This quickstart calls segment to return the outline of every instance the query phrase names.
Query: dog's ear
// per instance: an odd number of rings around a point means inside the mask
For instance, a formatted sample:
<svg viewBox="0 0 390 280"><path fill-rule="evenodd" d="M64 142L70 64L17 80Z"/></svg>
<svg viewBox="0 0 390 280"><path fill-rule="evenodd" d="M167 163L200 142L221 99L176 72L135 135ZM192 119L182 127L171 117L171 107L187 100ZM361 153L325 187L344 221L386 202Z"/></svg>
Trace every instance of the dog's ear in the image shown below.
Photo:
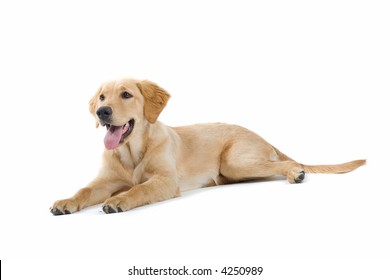
<svg viewBox="0 0 390 280"><path fill-rule="evenodd" d="M99 125L99 123L96 119L96 113L97 101L101 91L101 86L89 102L89 109L90 113L94 116L96 123L96 129Z"/></svg>
<svg viewBox="0 0 390 280"><path fill-rule="evenodd" d="M151 123L155 123L159 115L166 105L170 96L166 91L154 83L146 80L140 82L138 81L137 86L144 98L144 114L146 119Z"/></svg>

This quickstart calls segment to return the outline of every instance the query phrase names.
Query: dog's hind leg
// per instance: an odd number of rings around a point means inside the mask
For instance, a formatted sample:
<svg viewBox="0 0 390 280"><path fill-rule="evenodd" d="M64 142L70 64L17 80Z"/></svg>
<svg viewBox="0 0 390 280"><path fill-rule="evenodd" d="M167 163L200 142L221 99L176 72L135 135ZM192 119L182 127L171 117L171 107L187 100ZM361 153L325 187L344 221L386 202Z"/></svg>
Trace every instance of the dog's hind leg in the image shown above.
<svg viewBox="0 0 390 280"><path fill-rule="evenodd" d="M302 165L289 158L281 158L271 145L261 139L261 141L253 141L253 139L247 139L250 141L238 141L232 144L222 153L221 157L220 174L232 181L242 181L280 175L286 176L288 181L291 183L298 183L302 182L305 176L304 169Z"/></svg>

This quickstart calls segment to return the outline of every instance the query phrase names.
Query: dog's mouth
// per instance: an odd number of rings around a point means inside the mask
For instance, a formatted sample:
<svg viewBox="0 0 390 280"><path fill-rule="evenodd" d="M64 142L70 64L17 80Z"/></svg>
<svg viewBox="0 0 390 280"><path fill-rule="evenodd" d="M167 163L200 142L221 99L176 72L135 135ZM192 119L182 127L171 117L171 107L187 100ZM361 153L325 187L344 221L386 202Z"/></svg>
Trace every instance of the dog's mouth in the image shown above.
<svg viewBox="0 0 390 280"><path fill-rule="evenodd" d="M106 135L104 139L104 142L106 149L112 150L118 148L119 144L123 143L124 139L130 135L133 130L135 122L135 121L136 120L132 119L131 120L122 126L115 126L111 124L106 123L105 125L107 129L107 131Z"/></svg>

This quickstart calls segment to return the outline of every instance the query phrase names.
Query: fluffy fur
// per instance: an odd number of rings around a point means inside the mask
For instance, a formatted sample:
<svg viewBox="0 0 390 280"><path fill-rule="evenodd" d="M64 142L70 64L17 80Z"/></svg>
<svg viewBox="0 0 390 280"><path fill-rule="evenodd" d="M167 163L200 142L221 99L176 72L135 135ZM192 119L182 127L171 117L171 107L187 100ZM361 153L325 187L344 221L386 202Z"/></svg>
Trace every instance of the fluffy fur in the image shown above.
<svg viewBox="0 0 390 280"><path fill-rule="evenodd" d="M255 133L239 126L218 123L176 127L168 127L157 120L159 115L166 105L170 95L163 89L152 82L129 79L121 79L105 82L90 101L89 108L96 120L96 125L114 126L128 128L127 124L131 120L135 121L128 136L124 137L116 148L104 150L102 167L96 178L70 198L56 201L51 208L51 212L55 215L70 214L92 205L103 203L103 212L110 213L126 211L136 207L179 196L181 191L203 187L238 182L276 175L285 175L290 183L301 183L306 173L342 173L351 171L364 164L366 160L357 160L346 163L333 165L303 165L286 156ZM97 115L100 108L110 108L112 112L108 120ZM125 91L131 95L124 95Z"/></svg>

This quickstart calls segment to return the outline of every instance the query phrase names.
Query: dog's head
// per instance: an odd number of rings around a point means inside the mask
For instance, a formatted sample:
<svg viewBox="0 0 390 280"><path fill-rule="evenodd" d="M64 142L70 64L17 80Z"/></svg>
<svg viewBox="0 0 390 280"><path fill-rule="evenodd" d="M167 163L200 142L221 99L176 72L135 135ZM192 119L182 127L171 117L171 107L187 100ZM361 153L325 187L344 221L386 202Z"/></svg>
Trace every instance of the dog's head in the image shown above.
<svg viewBox="0 0 390 280"><path fill-rule="evenodd" d="M159 115L165 106L170 96L166 91L150 81L141 81L130 79L123 79L106 82L102 85L89 103L89 109L96 119L96 126L102 125L108 129L104 141L106 149L115 149L120 145L127 142L138 126L143 128L146 122L151 123L155 123Z"/></svg>

